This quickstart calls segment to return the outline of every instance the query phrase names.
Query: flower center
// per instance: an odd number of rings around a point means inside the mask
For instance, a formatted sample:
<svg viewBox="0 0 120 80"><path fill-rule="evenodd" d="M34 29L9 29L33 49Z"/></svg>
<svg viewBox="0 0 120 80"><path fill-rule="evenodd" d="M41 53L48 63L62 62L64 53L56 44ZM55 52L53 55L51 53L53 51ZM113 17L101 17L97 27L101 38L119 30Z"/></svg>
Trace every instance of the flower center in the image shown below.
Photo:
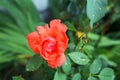
<svg viewBox="0 0 120 80"><path fill-rule="evenodd" d="M43 46L42 44L44 51L45 49L45 51L50 53L54 51L56 47L56 40L54 38L50 37L46 37L43 42Z"/></svg>

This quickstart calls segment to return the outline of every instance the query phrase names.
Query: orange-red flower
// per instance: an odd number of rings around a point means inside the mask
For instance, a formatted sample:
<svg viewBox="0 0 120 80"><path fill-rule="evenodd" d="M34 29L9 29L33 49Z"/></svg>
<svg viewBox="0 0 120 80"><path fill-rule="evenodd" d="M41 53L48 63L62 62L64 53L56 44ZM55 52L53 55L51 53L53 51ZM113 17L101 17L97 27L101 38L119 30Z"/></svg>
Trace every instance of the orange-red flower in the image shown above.
<svg viewBox="0 0 120 80"><path fill-rule="evenodd" d="M68 38L66 34L66 32L67 28L65 24L61 23L61 20L55 19L51 21L50 22L50 28L47 23L44 27L40 26L37 27L37 31L33 32L29 34L28 33L27 40L28 38L28 43L32 50L36 53L41 55L48 63L50 67L55 68L60 67L66 60L64 53L64 52L66 49L68 45Z"/></svg>

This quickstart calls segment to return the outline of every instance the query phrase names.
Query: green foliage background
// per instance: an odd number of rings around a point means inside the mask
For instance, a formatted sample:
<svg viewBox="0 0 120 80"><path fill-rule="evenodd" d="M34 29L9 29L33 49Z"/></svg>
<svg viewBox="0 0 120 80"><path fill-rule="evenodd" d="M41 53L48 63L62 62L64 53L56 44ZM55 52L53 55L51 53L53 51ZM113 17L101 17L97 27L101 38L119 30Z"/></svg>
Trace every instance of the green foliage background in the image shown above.
<svg viewBox="0 0 120 80"><path fill-rule="evenodd" d="M51 69L43 59L38 55L34 55L34 53L28 46L26 37L30 32L35 31L36 27L36 26L41 25L41 26L45 24L46 22L41 19L38 12L35 7L31 0L0 0L0 5L2 8L2 10L0 10L0 80L12 80L10 79L17 80L71 80L119 80L120 78L120 26L119 28L120 22L120 1L118 0L63 0L51 0L49 1L50 5L50 8L53 14L54 18L59 19L68 26L68 30L67 32L69 39L69 44L68 48L65 53L67 58L67 61L62 66L62 67L55 69ZM81 48L83 44L85 39L81 39L76 36L77 31L78 32L81 31L88 36L86 38L88 41L85 45L81 51L80 47ZM49 16L48 19L49 21Z"/></svg>

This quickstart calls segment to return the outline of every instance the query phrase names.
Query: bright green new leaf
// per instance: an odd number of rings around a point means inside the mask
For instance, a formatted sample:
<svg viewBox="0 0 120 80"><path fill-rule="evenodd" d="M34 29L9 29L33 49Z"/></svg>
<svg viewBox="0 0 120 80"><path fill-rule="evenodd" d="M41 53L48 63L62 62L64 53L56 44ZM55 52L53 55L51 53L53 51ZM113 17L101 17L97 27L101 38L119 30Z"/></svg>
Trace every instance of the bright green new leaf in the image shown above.
<svg viewBox="0 0 120 80"><path fill-rule="evenodd" d="M34 55L28 62L26 66L26 70L29 71L33 71L37 69L41 66L42 62L42 60L40 56L38 55Z"/></svg>
<svg viewBox="0 0 120 80"><path fill-rule="evenodd" d="M71 69L71 62L69 58L70 57L66 57L66 61L62 66L62 68L65 73L69 73Z"/></svg>
<svg viewBox="0 0 120 80"><path fill-rule="evenodd" d="M91 65L90 68L90 73L95 74L97 74L100 70L102 66L101 60L99 59L95 59Z"/></svg>
<svg viewBox="0 0 120 80"><path fill-rule="evenodd" d="M87 0L87 14L90 20L90 27L93 28L93 24L99 20L104 16L106 12L107 0Z"/></svg>
<svg viewBox="0 0 120 80"><path fill-rule="evenodd" d="M89 59L84 53L78 52L73 52L69 54L70 57L73 61L74 62L77 64L81 65L85 65L88 64L89 60Z"/></svg>
<svg viewBox="0 0 120 80"><path fill-rule="evenodd" d="M66 78L67 78L65 74L57 71L55 74L54 79L55 80L66 80Z"/></svg>
<svg viewBox="0 0 120 80"><path fill-rule="evenodd" d="M99 76L100 80L114 80L115 76L113 70L110 68L105 68L100 72Z"/></svg>
<svg viewBox="0 0 120 80"><path fill-rule="evenodd" d="M88 78L88 80L99 80L96 78L91 76L91 77Z"/></svg>
<svg viewBox="0 0 120 80"><path fill-rule="evenodd" d="M72 80L81 80L81 74L79 73L77 73L73 75Z"/></svg>

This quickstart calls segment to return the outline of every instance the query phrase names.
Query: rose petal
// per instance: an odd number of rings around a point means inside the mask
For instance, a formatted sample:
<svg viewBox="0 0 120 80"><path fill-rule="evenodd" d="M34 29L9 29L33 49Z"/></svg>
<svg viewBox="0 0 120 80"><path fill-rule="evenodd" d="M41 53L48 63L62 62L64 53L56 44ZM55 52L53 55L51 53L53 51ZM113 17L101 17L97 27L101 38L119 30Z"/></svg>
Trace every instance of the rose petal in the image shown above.
<svg viewBox="0 0 120 80"><path fill-rule="evenodd" d="M51 59L53 60L49 60L47 61L50 67L52 68L56 68L61 66L66 60L64 53L60 54L62 55L57 56L55 60Z"/></svg>
<svg viewBox="0 0 120 80"><path fill-rule="evenodd" d="M28 33L27 40L28 38L28 43L30 47L34 52L39 53L38 46L40 44L41 40L37 32L33 32L29 34Z"/></svg>
<svg viewBox="0 0 120 80"><path fill-rule="evenodd" d="M59 67L64 63L66 59L64 53L64 52L66 49L68 45L68 38L65 32L66 32L67 28L65 24L61 23L61 20L57 19L55 19L51 21L50 24L50 28L47 23L43 28L42 26L38 26L37 29L38 33L36 32L30 33L27 38L28 38L28 43L34 52L38 53L46 60L47 60L48 63L50 67L54 68Z"/></svg>
<svg viewBox="0 0 120 80"><path fill-rule="evenodd" d="M44 54L45 58L43 59L48 60L55 60L57 55L57 53L53 53L51 54L45 53L45 56Z"/></svg>
<svg viewBox="0 0 120 80"><path fill-rule="evenodd" d="M64 24L62 23L58 26L63 29L61 30L64 32L68 31L67 30L67 26Z"/></svg>
<svg viewBox="0 0 120 80"><path fill-rule="evenodd" d="M41 38L43 38L48 35L46 29L44 27L40 26L38 26L37 29L39 32Z"/></svg>
<svg viewBox="0 0 120 80"><path fill-rule="evenodd" d="M63 52L58 58L57 56L57 61L56 62L58 67L60 67L63 63L64 65L65 60L66 62L66 58Z"/></svg>
<svg viewBox="0 0 120 80"><path fill-rule="evenodd" d="M68 45L68 39L67 35L63 32L59 33L59 34L56 39L57 39L57 46L59 46L58 49L59 47L59 51L64 52L66 49Z"/></svg>
<svg viewBox="0 0 120 80"><path fill-rule="evenodd" d="M47 32L48 34L49 32L49 27L47 23L45 26L45 28Z"/></svg>
<svg viewBox="0 0 120 80"><path fill-rule="evenodd" d="M50 28L56 30L54 29L58 30L61 30L65 32L66 32L67 28L68 27L64 24L60 22L62 21L58 19L53 19L55 20L50 21Z"/></svg>
<svg viewBox="0 0 120 80"><path fill-rule="evenodd" d="M64 31L62 32L66 32L67 28L65 24L61 23L61 20L57 19L55 19L51 21L50 24L50 35L54 37L55 37L60 33L58 32Z"/></svg>

